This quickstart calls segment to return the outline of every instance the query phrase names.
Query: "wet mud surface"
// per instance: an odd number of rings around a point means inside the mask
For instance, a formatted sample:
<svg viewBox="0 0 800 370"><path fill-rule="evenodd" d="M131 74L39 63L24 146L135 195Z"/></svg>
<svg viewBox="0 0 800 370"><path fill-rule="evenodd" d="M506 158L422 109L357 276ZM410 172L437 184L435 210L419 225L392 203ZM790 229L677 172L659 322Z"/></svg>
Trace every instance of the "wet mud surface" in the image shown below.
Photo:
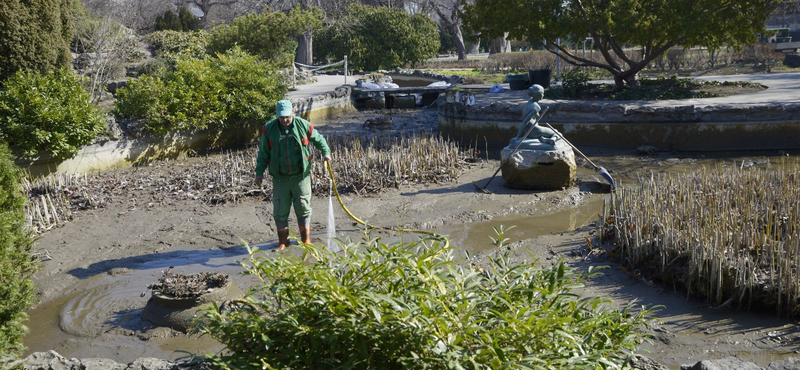
<svg viewBox="0 0 800 370"><path fill-rule="evenodd" d="M106 357L125 364L139 357L182 358L187 352L200 353L221 350L219 345L208 338L187 335L142 321L141 313L151 293L147 288L169 269L176 274L215 272L229 275L235 284L245 289L255 283L241 274L240 261L247 257L244 242L262 249L275 248L277 238L273 229L270 202L262 197L244 197L238 202L210 205L188 197L177 198L133 187L126 192L128 198L108 202L105 207L83 211L77 219L42 234L34 245L45 258L35 277L41 303L29 312L31 332L26 339L29 354L52 349L67 357ZM561 258L581 270L593 266L608 266L602 275L589 280L586 292L607 297L615 304L626 304L633 299L645 305L663 305L656 315L664 322L654 328L655 343L642 349L643 354L673 369L705 359L735 355L763 366L776 359L799 356L800 335L793 322L772 317L712 308L708 303L688 298L675 288L645 283L628 275L617 263L599 255L587 255L585 237L593 237L604 202L609 196L601 177L580 159L577 185L557 191L537 192L508 189L499 175L487 184L500 162L482 159L473 162L455 183L408 185L369 195L345 194L342 201L354 215L373 224L384 226L405 225L449 235L453 245L475 254L497 253L490 247L494 228L516 225L506 236L517 258L537 258L541 264L553 264ZM660 153L642 157L633 152L612 152L580 148L597 164L606 168L622 186L654 171L684 171L720 161L732 165L756 165L770 158L757 155L718 158ZM380 132L422 133L435 131L435 112L364 112L317 125L325 135L373 135ZM198 158L189 158L153 166L132 167L113 170L132 177L158 177L179 170ZM325 243L329 200L326 195L313 198L312 241ZM337 238L359 239L363 233L333 200ZM392 116L392 126L364 126L365 121L385 116ZM386 234L386 238L408 239L416 236ZM297 254L299 249L291 247L280 253ZM489 190L489 194L477 190L476 184ZM296 223L290 218L290 228L296 232ZM140 206L130 207L132 197Z"/></svg>

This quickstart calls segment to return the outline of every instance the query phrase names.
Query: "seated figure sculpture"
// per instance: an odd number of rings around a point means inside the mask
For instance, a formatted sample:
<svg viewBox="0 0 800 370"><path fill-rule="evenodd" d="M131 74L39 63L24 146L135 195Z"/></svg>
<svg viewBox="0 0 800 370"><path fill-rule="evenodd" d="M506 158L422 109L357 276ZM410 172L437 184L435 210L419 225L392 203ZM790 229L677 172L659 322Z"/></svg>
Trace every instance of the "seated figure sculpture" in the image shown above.
<svg viewBox="0 0 800 370"><path fill-rule="evenodd" d="M549 128L538 125L536 119L539 115L541 108L537 101L542 99L544 95L544 89L541 85L535 84L528 89L529 100L523 109L523 119L520 125L517 135L511 139L508 146L514 148L519 144L518 149L545 150L553 150L564 146L565 145L559 133ZM534 126L528 136L524 137L525 133L531 128L532 124Z"/></svg>

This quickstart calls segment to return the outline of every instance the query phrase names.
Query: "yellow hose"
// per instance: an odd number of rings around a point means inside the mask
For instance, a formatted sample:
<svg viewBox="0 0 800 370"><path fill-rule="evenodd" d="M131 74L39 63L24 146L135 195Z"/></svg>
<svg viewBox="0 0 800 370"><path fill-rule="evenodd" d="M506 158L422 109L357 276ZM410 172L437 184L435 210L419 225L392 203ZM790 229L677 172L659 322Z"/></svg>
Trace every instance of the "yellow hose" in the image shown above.
<svg viewBox="0 0 800 370"><path fill-rule="evenodd" d="M445 248L449 247L449 239L442 235L431 231L400 228L390 228L372 225L368 225L363 221L357 217L346 207L341 198L337 188L332 169L330 165L330 161L325 161L325 165L328 171L331 182L331 186L336 196L338 202L347 215L353 220L359 224L371 229L377 229L396 232L406 232L429 235L433 237L433 239L437 239L445 243Z"/></svg>

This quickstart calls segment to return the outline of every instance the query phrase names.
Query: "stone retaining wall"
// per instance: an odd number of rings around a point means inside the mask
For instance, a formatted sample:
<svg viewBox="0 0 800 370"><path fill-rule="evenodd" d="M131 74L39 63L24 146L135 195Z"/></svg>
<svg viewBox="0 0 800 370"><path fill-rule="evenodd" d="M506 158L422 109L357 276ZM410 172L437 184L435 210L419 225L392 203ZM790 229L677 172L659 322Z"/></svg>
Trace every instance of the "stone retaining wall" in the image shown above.
<svg viewBox="0 0 800 370"><path fill-rule="evenodd" d="M254 142L258 136L258 130L254 128L243 128L241 129L229 129L221 132L208 130L175 133L162 136L148 135L136 136L124 135L112 139L106 138L93 144L85 146L72 158L62 161L57 161L45 158L27 162L23 161L16 161L19 166L26 169L32 176L42 176L52 173L79 174L95 172L122 166L145 163L157 160L182 158L211 150L216 150L243 146L248 143Z"/></svg>
<svg viewBox="0 0 800 370"><path fill-rule="evenodd" d="M291 100L295 108L296 114L308 120L313 122L320 119L329 119L355 110L351 97L351 87L348 85L344 85L330 92L307 98L300 99L296 98Z"/></svg>
<svg viewBox="0 0 800 370"><path fill-rule="evenodd" d="M539 104L548 105L550 109L542 122L548 122L566 136L568 140L577 146L617 149L635 149L641 146L651 146L664 151L792 150L800 150L800 103L787 104L709 105L677 104L668 106L657 104L640 103L586 102L542 100ZM437 100L440 131L442 135L457 139L467 146L474 143L496 150L507 145L509 139L516 135L522 116L522 109L526 101L520 96L511 96L505 100L484 100L480 93L474 93L474 105L468 105L464 98L454 99L443 95Z"/></svg>
<svg viewBox="0 0 800 370"><path fill-rule="evenodd" d="M248 127L239 129L227 129L222 132L214 130L204 130L176 133L162 136L146 135L138 135L127 129L111 138L105 138L82 148L75 157L62 161L57 161L45 158L34 161L18 161L17 164L26 169L32 176L41 176L53 173L79 174L100 171L121 166L145 163L156 160L173 159L221 149L240 148L250 143L255 143L259 134L257 128ZM349 86L343 86L330 92L305 99L292 99L298 115L312 121L321 118L329 118L355 109L351 101L351 90Z"/></svg>

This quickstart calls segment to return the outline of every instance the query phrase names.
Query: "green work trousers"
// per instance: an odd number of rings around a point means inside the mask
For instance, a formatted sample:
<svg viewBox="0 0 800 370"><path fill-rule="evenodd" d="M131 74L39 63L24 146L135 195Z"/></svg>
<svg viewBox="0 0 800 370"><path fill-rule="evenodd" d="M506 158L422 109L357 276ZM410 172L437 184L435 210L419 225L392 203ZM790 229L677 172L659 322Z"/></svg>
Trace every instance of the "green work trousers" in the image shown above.
<svg viewBox="0 0 800 370"><path fill-rule="evenodd" d="M294 206L294 210L300 226L308 226L310 221L312 210L310 202L312 194L310 176L305 177L300 174L289 176L273 176L273 194L272 198L273 206L273 215L277 229L284 229L288 227L288 220L292 205Z"/></svg>

